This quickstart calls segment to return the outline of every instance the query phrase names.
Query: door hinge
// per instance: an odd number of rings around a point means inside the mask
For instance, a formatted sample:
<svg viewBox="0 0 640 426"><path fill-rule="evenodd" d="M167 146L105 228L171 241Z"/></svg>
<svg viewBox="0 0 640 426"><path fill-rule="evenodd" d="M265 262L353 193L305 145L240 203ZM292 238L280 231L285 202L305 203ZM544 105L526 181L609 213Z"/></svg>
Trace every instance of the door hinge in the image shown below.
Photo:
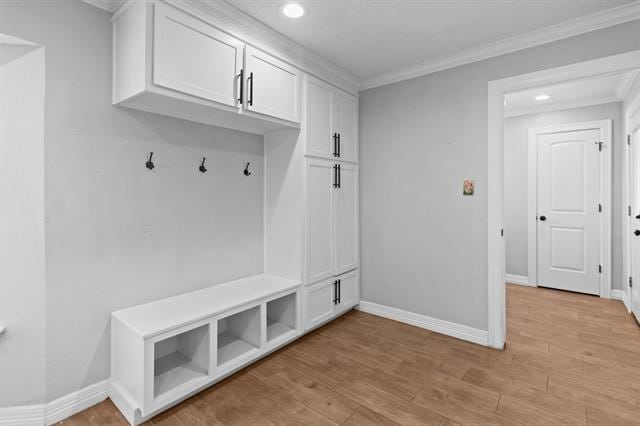
<svg viewBox="0 0 640 426"><path fill-rule="evenodd" d="M602 272L602 265L598 265L598 270L601 275Z"/></svg>
<svg viewBox="0 0 640 426"><path fill-rule="evenodd" d="M631 276L628 279L629 283L629 287L632 288L633 286L633 280Z"/></svg>

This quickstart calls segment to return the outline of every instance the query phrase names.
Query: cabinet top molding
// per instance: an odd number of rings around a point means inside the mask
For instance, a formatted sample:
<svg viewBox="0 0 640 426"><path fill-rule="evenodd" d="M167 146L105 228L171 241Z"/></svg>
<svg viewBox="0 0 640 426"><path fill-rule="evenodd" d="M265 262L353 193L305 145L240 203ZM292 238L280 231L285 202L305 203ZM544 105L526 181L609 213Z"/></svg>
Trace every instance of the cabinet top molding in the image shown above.
<svg viewBox="0 0 640 426"><path fill-rule="evenodd" d="M145 0L151 3L163 2L171 5L212 25L247 44L279 58L285 62L357 96L361 82L357 77L303 47L242 12L224 1L212 0ZM123 0L115 8L112 21L118 18L120 14L138 0Z"/></svg>

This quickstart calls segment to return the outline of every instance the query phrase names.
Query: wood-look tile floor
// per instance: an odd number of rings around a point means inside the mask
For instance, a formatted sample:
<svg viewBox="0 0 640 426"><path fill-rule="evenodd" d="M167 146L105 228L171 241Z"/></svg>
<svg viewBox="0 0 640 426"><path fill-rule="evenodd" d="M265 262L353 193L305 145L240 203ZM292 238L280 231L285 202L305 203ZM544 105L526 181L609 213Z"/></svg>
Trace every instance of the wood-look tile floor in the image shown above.
<svg viewBox="0 0 640 426"><path fill-rule="evenodd" d="M640 328L620 302L553 290L508 285L507 290L508 334L506 351L497 351L389 320L354 311L153 419L149 425L267 425L464 424L598 424L603 425L640 424ZM108 400L62 422L66 425L115 425L126 424L113 404Z"/></svg>

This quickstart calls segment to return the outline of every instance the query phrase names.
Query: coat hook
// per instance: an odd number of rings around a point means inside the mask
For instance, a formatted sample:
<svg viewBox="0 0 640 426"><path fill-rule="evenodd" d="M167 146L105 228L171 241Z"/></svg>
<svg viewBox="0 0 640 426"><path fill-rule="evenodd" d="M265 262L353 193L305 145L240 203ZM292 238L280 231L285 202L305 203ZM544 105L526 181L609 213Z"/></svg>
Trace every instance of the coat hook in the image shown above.
<svg viewBox="0 0 640 426"><path fill-rule="evenodd" d="M246 165L245 169L244 170L244 175L246 176L250 176L251 174L250 170L249 172L249 167L250 163L248 162Z"/></svg>
<svg viewBox="0 0 640 426"><path fill-rule="evenodd" d="M146 163L146 168L150 170L153 170L154 168L155 167L153 161L152 163L153 152L150 152L150 155L148 160Z"/></svg>
<svg viewBox="0 0 640 426"><path fill-rule="evenodd" d="M203 157L201 165L199 166L199 170L201 173L205 173L207 172L207 168L205 166L206 157Z"/></svg>

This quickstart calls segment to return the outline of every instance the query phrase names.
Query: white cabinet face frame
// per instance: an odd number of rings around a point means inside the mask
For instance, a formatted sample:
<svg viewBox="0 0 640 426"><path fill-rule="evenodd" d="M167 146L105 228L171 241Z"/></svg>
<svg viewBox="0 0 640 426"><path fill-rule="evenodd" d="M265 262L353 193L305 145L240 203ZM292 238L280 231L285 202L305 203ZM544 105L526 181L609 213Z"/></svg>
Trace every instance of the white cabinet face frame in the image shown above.
<svg viewBox="0 0 640 426"><path fill-rule="evenodd" d="M542 128L534 128L529 130L528 162L528 247L528 264L529 284L538 285L538 229L539 223L537 219L538 211L538 138L541 135L575 131L596 129L600 132L599 141L603 142L602 149L599 153L599 201L603 211L599 213L600 219L599 229L600 235L599 242L599 261L602 268L602 272L599 277L599 295L606 298L610 297L611 289L611 267L610 263L611 243L611 178L612 146L612 124L611 120L596 121L550 126ZM594 212L599 206L593 205ZM595 144L592 149L597 150L598 148ZM592 266L597 269L597 264ZM588 173L594 173L590 169Z"/></svg>
<svg viewBox="0 0 640 426"><path fill-rule="evenodd" d="M300 123L301 85L301 72L296 68L247 44L245 48L244 87L244 109L293 122Z"/></svg>
<svg viewBox="0 0 640 426"><path fill-rule="evenodd" d="M240 72L242 68L244 43L222 32L198 19L162 3L155 3L154 8L153 66L152 77L154 85L177 91L228 106L239 107L239 93Z"/></svg>

